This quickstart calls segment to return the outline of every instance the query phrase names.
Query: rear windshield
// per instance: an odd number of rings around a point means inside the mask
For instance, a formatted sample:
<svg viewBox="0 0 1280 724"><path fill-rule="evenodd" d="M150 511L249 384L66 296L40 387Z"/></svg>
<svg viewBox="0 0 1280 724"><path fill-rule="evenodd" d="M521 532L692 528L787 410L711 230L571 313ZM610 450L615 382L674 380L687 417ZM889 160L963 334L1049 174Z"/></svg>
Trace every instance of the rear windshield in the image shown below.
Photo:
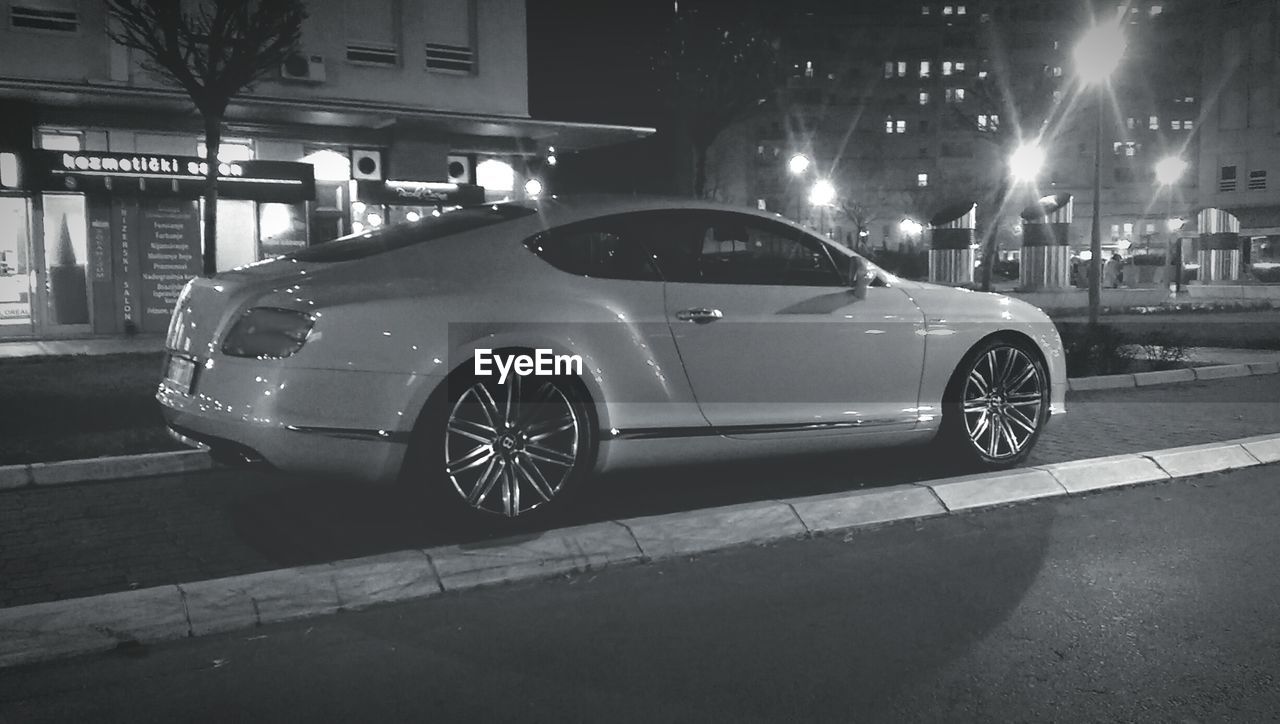
<svg viewBox="0 0 1280 724"><path fill-rule="evenodd" d="M288 258L309 262L336 262L353 260L404 247L429 241L536 214L536 209L516 204L493 204L447 212L438 217L430 216L419 221L394 225L340 238L290 254Z"/></svg>

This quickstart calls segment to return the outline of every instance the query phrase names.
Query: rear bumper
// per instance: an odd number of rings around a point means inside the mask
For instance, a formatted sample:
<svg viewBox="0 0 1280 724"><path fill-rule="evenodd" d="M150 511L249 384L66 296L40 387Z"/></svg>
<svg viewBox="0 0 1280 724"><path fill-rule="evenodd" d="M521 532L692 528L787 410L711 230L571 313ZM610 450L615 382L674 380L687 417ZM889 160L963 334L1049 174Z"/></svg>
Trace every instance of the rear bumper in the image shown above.
<svg viewBox="0 0 1280 724"><path fill-rule="evenodd" d="M285 367L278 361L244 360L218 357L213 365L202 364L190 395L162 380L156 393L171 434L186 444L210 449L216 460L238 464L263 464L292 473L334 476L372 482L392 481L399 475L415 418L434 381L421 375Z"/></svg>

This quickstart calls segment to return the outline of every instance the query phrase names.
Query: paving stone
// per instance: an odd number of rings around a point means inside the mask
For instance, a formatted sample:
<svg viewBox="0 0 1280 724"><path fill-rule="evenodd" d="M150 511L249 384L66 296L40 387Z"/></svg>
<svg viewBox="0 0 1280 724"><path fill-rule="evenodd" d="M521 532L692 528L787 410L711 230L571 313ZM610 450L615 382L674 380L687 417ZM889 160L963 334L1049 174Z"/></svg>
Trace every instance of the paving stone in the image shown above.
<svg viewBox="0 0 1280 724"><path fill-rule="evenodd" d="M107 650L126 642L152 642L183 637L188 631L181 595L176 587L171 585L141 590L120 592L96 597L90 606L76 599L50 602L0 609L0 667L47 659L52 657Z"/></svg>
<svg viewBox="0 0 1280 724"><path fill-rule="evenodd" d="M1133 374L1121 374L1076 378L1069 379L1069 390L1074 391L1081 391L1135 387L1135 382Z"/></svg>
<svg viewBox="0 0 1280 724"><path fill-rule="evenodd" d="M1259 462L1239 444L1211 443L1174 449L1155 453L1149 456L1174 477L1180 477L1220 471L1255 465Z"/></svg>
<svg viewBox="0 0 1280 724"><path fill-rule="evenodd" d="M705 510L698 510L651 517L627 519L620 521L630 529L644 554L650 558L657 559L693 554L738 545L763 542L805 535L806 529L790 506L776 501L767 501Z"/></svg>
<svg viewBox="0 0 1280 724"><path fill-rule="evenodd" d="M193 634L197 635L245 628L264 623L287 620L335 611L341 607L341 601L334 583L331 566L325 564L257 573L181 584Z"/></svg>
<svg viewBox="0 0 1280 724"><path fill-rule="evenodd" d="M635 540L624 526L612 522L601 523L534 534L517 539L510 539L436 548L427 551L436 568L444 589L451 590L598 568L611 564L641 560L642 556Z"/></svg>
<svg viewBox="0 0 1280 724"><path fill-rule="evenodd" d="M1197 375L1190 367L1181 369L1135 373L1133 376L1136 386L1162 385L1180 382L1194 381Z"/></svg>
<svg viewBox="0 0 1280 724"><path fill-rule="evenodd" d="M1248 364L1231 364L1227 365L1217 365L1200 367L1194 368L1195 378L1198 380L1207 380L1249 376L1251 372Z"/></svg>
<svg viewBox="0 0 1280 724"><path fill-rule="evenodd" d="M919 484L933 490L947 508L952 511L987 506L1062 494L1066 492L1047 471L1036 469L1024 469L1011 471L979 474L946 479L942 482L924 483Z"/></svg>
<svg viewBox="0 0 1280 724"><path fill-rule="evenodd" d="M810 532L823 532L889 521L926 517L946 513L945 509L934 494L926 488L915 485L901 485L888 487L784 500L792 506Z"/></svg>
<svg viewBox="0 0 1280 724"><path fill-rule="evenodd" d="M1169 475L1151 460L1139 455L1119 455L1079 461L1059 463L1043 466L1065 489L1072 493L1168 479Z"/></svg>
<svg viewBox="0 0 1280 724"><path fill-rule="evenodd" d="M1280 434L1273 434L1243 440L1239 442L1245 450L1263 463L1271 463L1280 462Z"/></svg>

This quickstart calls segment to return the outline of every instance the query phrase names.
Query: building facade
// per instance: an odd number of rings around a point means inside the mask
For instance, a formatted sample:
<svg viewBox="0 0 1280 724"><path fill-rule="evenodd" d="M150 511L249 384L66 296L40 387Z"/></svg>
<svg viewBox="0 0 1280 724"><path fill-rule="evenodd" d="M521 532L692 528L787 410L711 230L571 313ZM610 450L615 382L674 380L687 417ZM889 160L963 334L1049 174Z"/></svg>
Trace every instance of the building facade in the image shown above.
<svg viewBox="0 0 1280 724"><path fill-rule="evenodd" d="M648 135L653 129L534 120L529 116L524 0L309 0L300 48L282 67L231 102L219 154L218 268L229 268L362 229L417 218L462 202L521 196L525 180L556 152L584 149ZM145 69L140 55L110 41L104 3L93 0L6 0L0 3L0 338L160 332L184 280L200 271L200 178L204 161L203 126L185 95Z"/></svg>
<svg viewBox="0 0 1280 724"><path fill-rule="evenodd" d="M1041 197L1066 192L1075 197L1070 243L1074 252L1087 250L1094 207L1092 186L1098 101L1103 103L1101 186L1102 236L1106 253L1162 253L1169 240L1169 219L1191 219L1196 201L1197 132L1200 121L1200 23L1205 11L1195 0L1148 0L1090 5L1036 0L932 0L912 3L807 2L781 26L783 58L789 79L777 102L726 133L714 158L735 157L725 168L747 167L750 172L721 174L716 190L728 201L766 208L810 223L846 243L889 247L926 245L928 233L921 230L936 211L962 203L977 203L979 229L993 225L1005 255L1016 257L1020 246L1019 212ZM1129 49L1102 93L1077 82L1071 53L1077 41L1095 20L1120 16ZM1002 211L994 207L1010 155L1019 144L1038 140L1046 159L1038 177L1013 182ZM1171 183L1159 184L1153 171L1158 161L1171 155L1183 159L1190 169ZM818 206L808 203L808 190L821 178L836 187L836 202ZM812 162L799 173L789 160L799 153Z"/></svg>
<svg viewBox="0 0 1280 724"><path fill-rule="evenodd" d="M1199 182L1201 206L1225 210L1238 219L1243 262L1252 266L1256 276L1280 282L1280 173L1280 98L1275 80L1280 69L1280 3L1270 0L1213 0L1213 10L1204 26L1205 44L1202 96L1214 100L1206 109L1200 133L1200 157Z"/></svg>

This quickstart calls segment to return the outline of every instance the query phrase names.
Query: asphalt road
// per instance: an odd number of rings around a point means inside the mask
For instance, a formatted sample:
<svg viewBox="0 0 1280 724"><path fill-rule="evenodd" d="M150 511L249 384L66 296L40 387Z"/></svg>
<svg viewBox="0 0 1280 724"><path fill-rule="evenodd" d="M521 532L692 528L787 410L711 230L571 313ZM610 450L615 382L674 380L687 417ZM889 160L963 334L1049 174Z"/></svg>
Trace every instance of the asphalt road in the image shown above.
<svg viewBox="0 0 1280 724"><path fill-rule="evenodd" d="M372 487L271 473L229 469L214 472L0 492L0 606L11 606L335 560L494 537L424 509L420 502L387 487ZM537 523L543 528L673 512L766 499L819 494L944 477L962 472L924 447L884 451L859 451L845 455L753 461L639 471L598 481L563 515ZM1280 431L1280 375L1271 375L1145 388L1071 393L1066 415L1049 426L1027 463L1033 465L1217 441Z"/></svg>
<svg viewBox="0 0 1280 724"><path fill-rule="evenodd" d="M1279 469L1269 467L921 521L544 582L487 589L260 629L248 635L213 637L5 672L0 687L0 721L661 721L1065 721L1254 722L1280 718L1280 525Z"/></svg>

